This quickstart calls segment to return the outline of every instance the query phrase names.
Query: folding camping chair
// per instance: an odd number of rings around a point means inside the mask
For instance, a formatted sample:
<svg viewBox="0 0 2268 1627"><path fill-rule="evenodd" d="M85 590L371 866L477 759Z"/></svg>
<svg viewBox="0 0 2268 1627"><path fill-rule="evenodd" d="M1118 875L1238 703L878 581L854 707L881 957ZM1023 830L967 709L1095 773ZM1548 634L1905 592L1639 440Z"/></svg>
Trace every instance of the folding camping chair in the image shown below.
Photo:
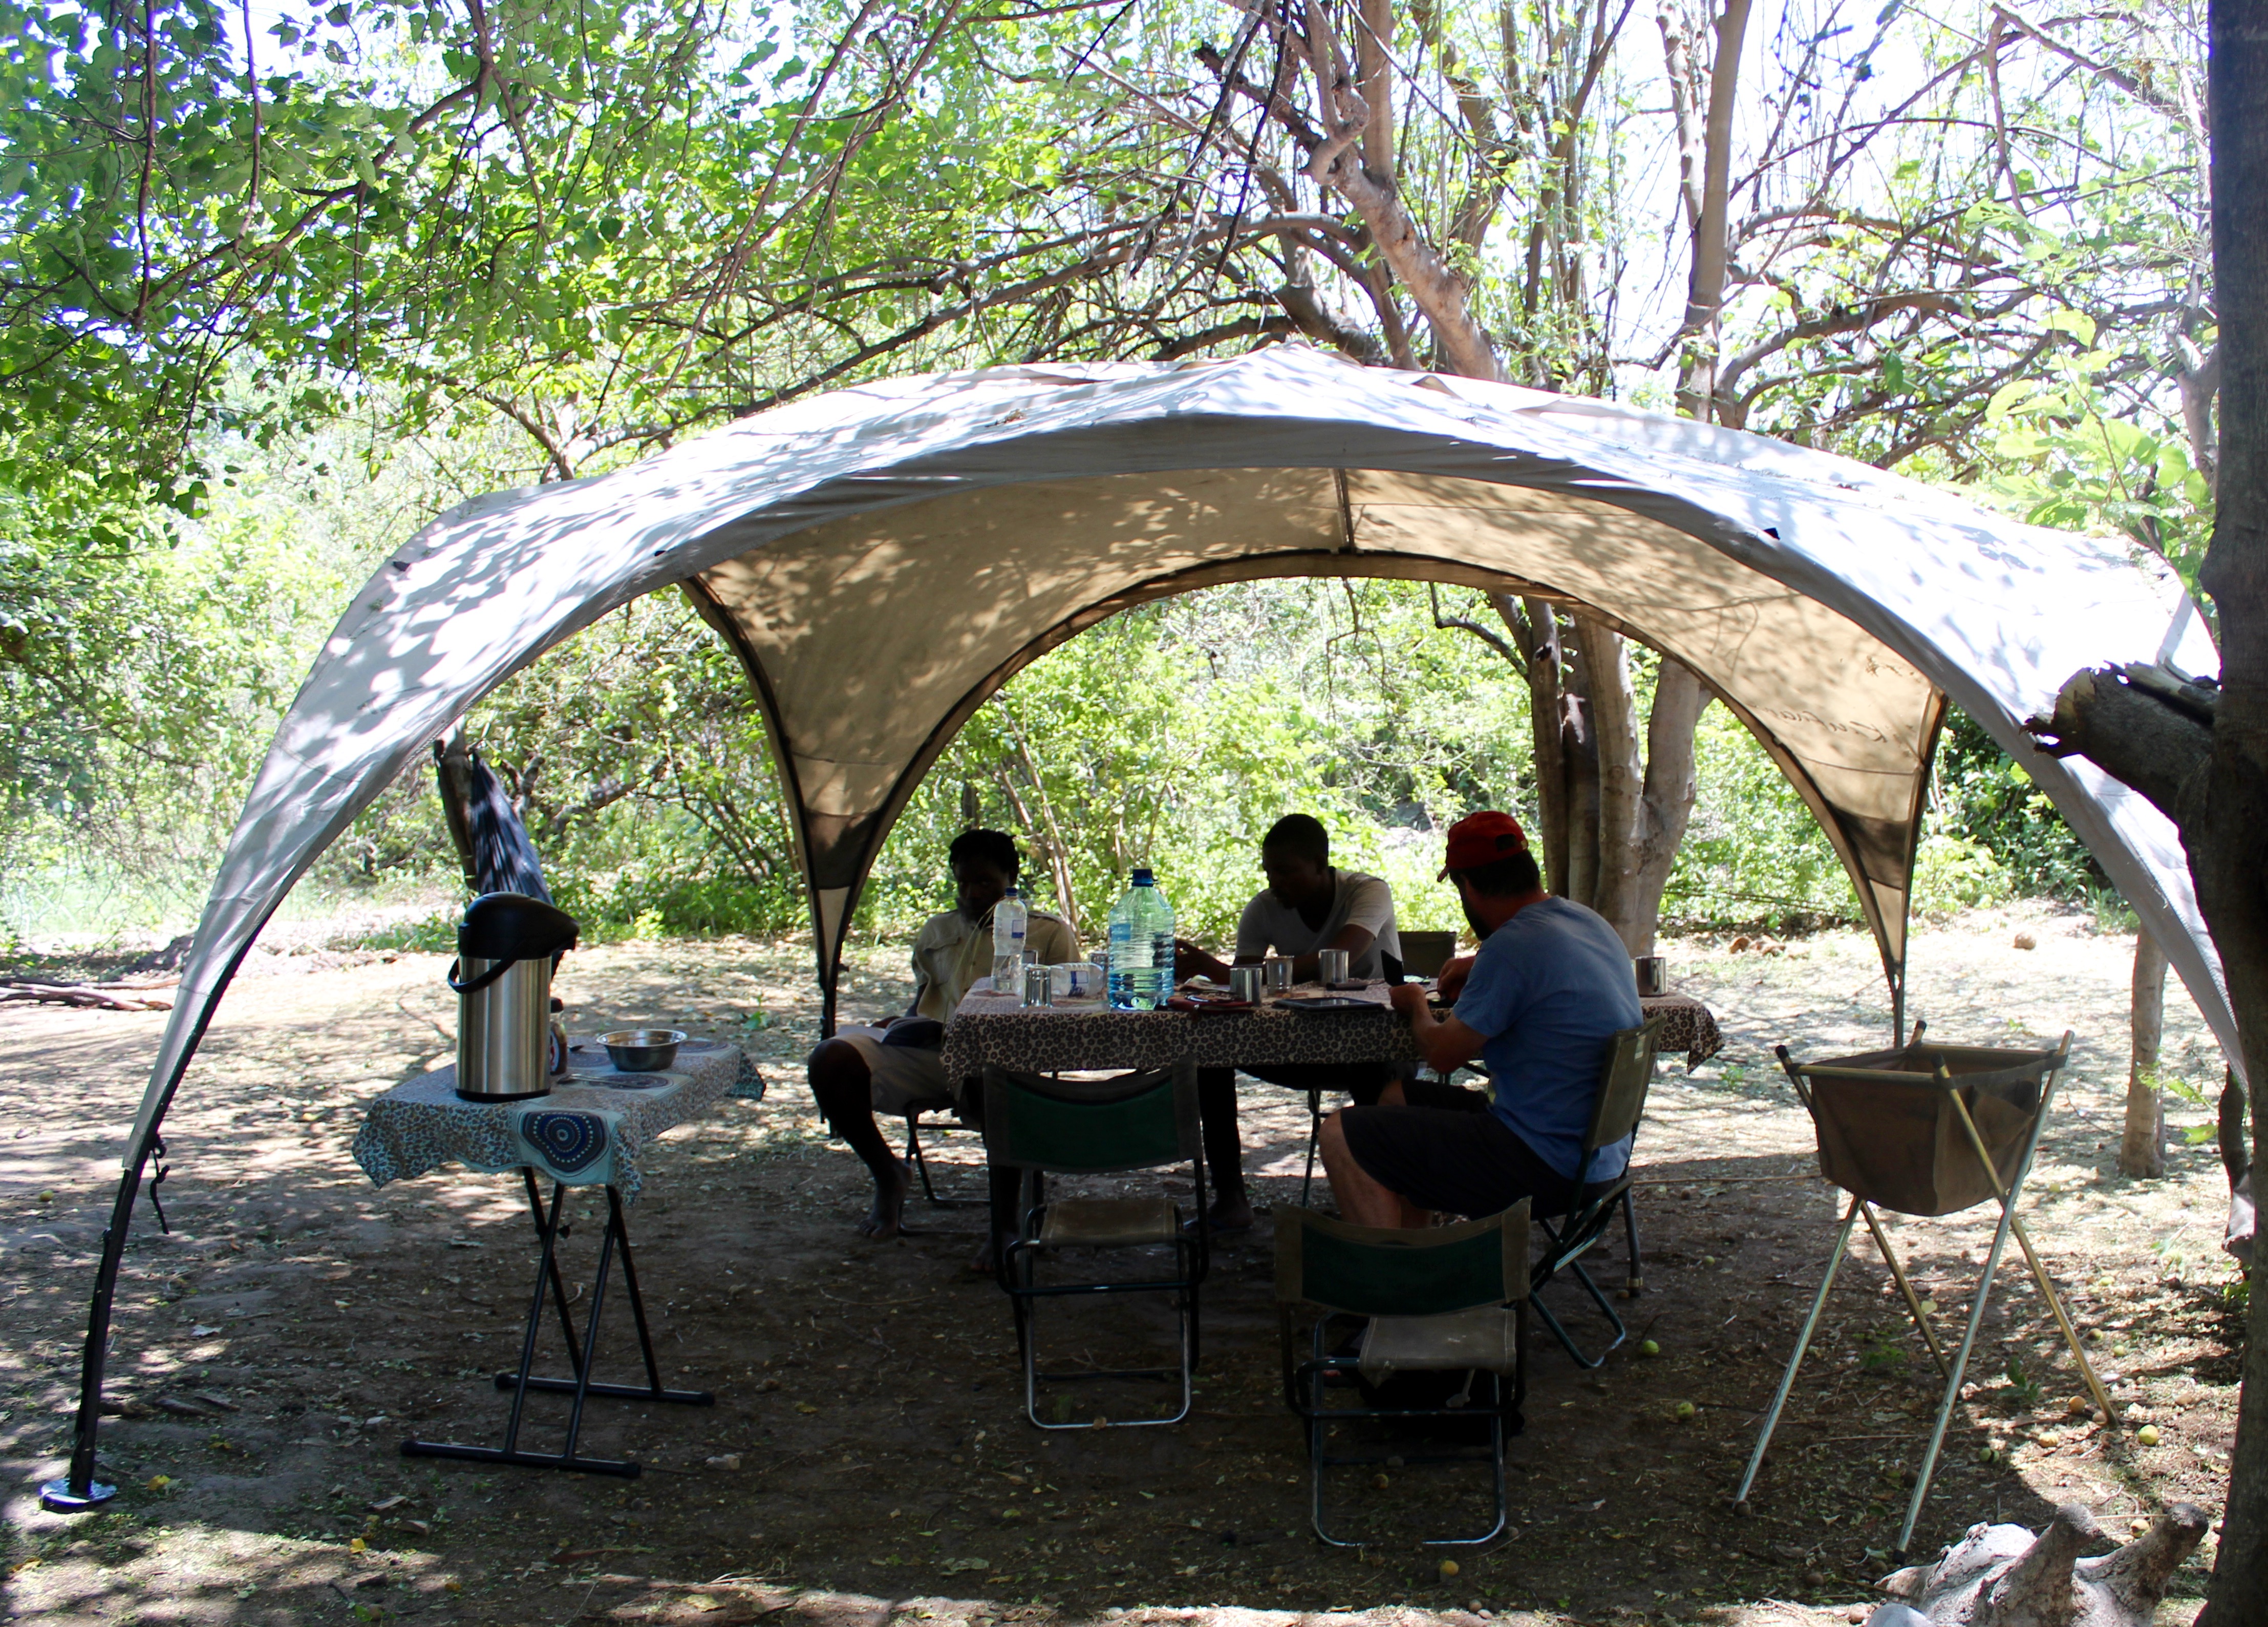
<svg viewBox="0 0 2268 1627"><path fill-rule="evenodd" d="M1001 1257L998 1278L1012 1302L1029 1419L1045 1430L1176 1424L1188 1415L1199 1352L1198 1293L1209 1267L1208 1206L1194 1066L1185 1061L1168 1069L1130 1074L1098 1082L1062 1080L987 1066L983 1074L984 1135L990 1163L1023 1171L1030 1179L1032 1202ZM1035 1317L1039 1300L1058 1297L1141 1292L1170 1294L1177 1313L1180 1357L1175 1367L1042 1372L1037 1363ZM1042 1421L1037 1404L1038 1384L1115 1378L1179 1379L1180 1408L1169 1416L1078 1423ZM1193 1180L1196 1224L1185 1229L1178 1206L1168 1197L1047 1200L1043 1182L1049 1174L1101 1174L1155 1168L1187 1162ZM1174 1261L1172 1274L1120 1281L1040 1282L1036 1274L1039 1259L1067 1250L1114 1250L1152 1246L1170 1247Z"/></svg>
<svg viewBox="0 0 2268 1627"><path fill-rule="evenodd" d="M1403 967L1407 976L1421 980L1435 978L1455 953L1456 936L1455 932L1424 930L1399 932Z"/></svg>
<svg viewBox="0 0 2268 1627"><path fill-rule="evenodd" d="M1569 1355L1582 1367L1594 1369L1627 1338L1627 1327L1580 1262L1580 1257L1600 1241L1618 1209L1623 1217L1629 1254L1628 1291L1634 1298L1642 1291L1638 1242L1631 1194L1634 1165L1634 1157L1617 1178L1584 1187L1574 1207L1562 1215L1535 1217L1549 1243L1533 1271L1536 1313ZM1618 1032L1610 1042L1579 1167L1587 1171L1594 1151L1633 1135L1641 1119L1653 1076L1659 1038L1667 1017L1656 1013L1638 1028ZM1564 1272L1571 1273L1609 1322L1615 1337L1596 1357L1587 1356L1541 1298L1541 1290Z"/></svg>
<svg viewBox="0 0 2268 1627"><path fill-rule="evenodd" d="M2013 1233L2103 1417L2115 1424L2117 1416L2015 1210L2073 1037L2069 1031L2051 1051L1923 1045L1926 1024L1917 1022L1910 1042L1902 1047L1801 1065L1781 1045L1775 1054L1815 1123L1822 1176L1851 1194L1826 1268L1735 1494L1736 1505L1746 1502L1859 1219L1863 1218L1947 1384L1894 1551L1904 1553L1923 1507L2007 1239ZM1957 1213L1989 1200L1999 1203L1999 1220L1971 1302L1963 1338L1949 1363L1872 1207L1926 1217Z"/></svg>
<svg viewBox="0 0 2268 1627"><path fill-rule="evenodd" d="M1525 1202L1498 1215L1446 1227L1401 1230L1359 1226L1304 1209L1278 1207L1275 1216L1276 1280L1283 1379L1287 1403L1307 1424L1312 1523L1318 1538L1333 1546L1359 1545L1330 1534L1323 1508L1326 1469L1359 1464L1482 1461L1480 1451L1416 1451L1405 1443L1375 1453L1333 1453L1327 1444L1334 1430L1361 1420L1429 1421L1435 1427L1486 1420L1495 1518L1489 1530L1475 1537L1429 1539L1429 1545L1469 1546L1490 1542L1504 1530L1506 1520L1505 1441L1522 1430L1526 1384L1528 1218ZM1437 1406L1363 1404L1361 1385L1374 1389L1395 1373L1467 1372L1466 1387ZM1306 1359L1298 1357L1294 1312L1301 1305L1317 1309ZM1333 1394L1349 1395L1352 1404L1332 1405ZM1357 1349L1340 1350L1358 1328Z"/></svg>
<svg viewBox="0 0 2268 1627"><path fill-rule="evenodd" d="M945 1208L983 1206L988 1198L955 1195L939 1196L934 1187L920 1137L920 1123L924 1114L957 1112L956 1104L949 1097L910 1104L904 1113L907 1129L906 1159L917 1173L925 1201L933 1207ZM932 1127L939 1131L954 1130L977 1132L980 1127L965 1123L939 1121Z"/></svg>
<svg viewBox="0 0 2268 1627"><path fill-rule="evenodd" d="M1420 980L1435 976L1454 954L1457 936L1453 932L1420 930L1399 933L1402 956L1398 963L1389 963L1388 979L1392 982L1396 965L1404 975ZM1313 1175L1319 1147L1321 1124L1326 1115L1322 1106L1323 1086L1309 1086L1307 1091L1310 1128L1300 1202L1303 1209L1310 1202Z"/></svg>

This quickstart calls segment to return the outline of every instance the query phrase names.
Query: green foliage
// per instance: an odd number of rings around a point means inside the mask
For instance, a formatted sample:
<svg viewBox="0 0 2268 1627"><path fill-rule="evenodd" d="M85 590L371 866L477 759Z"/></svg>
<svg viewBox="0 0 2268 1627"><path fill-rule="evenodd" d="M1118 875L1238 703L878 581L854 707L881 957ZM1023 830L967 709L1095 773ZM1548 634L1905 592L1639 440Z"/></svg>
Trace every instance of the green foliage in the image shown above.
<svg viewBox="0 0 2268 1627"><path fill-rule="evenodd" d="M2099 866L2021 767L1971 719L1955 708L1949 712L1938 749L1936 827L1946 838L1962 843L1966 852L1985 854L2007 875L2007 891L2075 902L2086 902L2109 884Z"/></svg>
<svg viewBox="0 0 2268 1627"><path fill-rule="evenodd" d="M1998 433L1993 448L1999 469L1989 484L2003 499L2020 506L2031 523L2076 530L2110 529L2167 559L2192 594L2211 531L2213 509L2210 479L2194 466L2185 436L2176 425L2149 428L2108 412L2098 377L2118 360L2113 351L2091 349L2076 357L2057 357L2043 376L2015 380L1993 394L1985 419Z"/></svg>
<svg viewBox="0 0 2268 1627"><path fill-rule="evenodd" d="M1699 790L1690 825L1664 897L1665 915L1701 922L1766 922L1777 929L1798 921L1858 920L1857 904L1839 861L1810 813L1745 726L1720 706L1705 711L1695 736Z"/></svg>
<svg viewBox="0 0 2268 1627"><path fill-rule="evenodd" d="M941 906L939 855L972 802L982 819L1018 833L1035 891L1095 938L1132 865L1153 864L1185 933L1226 941L1243 906L1259 888L1257 839L1285 811L1312 811L1334 832L1334 862L1386 876L1404 926L1459 928L1454 898L1436 882L1440 827L1472 806L1522 806L1527 734L1525 684L1512 668L1459 633L1433 627L1424 589L1401 583L1291 581L1220 588L1123 613L1032 665L965 728L909 807L878 866L867 917L879 927Z"/></svg>

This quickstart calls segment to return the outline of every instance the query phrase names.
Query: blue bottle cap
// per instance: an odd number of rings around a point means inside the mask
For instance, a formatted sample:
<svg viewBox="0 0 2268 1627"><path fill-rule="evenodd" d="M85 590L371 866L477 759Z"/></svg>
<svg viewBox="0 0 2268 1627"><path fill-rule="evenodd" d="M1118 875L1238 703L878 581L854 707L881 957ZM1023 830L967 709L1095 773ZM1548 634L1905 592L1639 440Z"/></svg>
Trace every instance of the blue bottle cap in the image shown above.
<svg viewBox="0 0 2268 1627"><path fill-rule="evenodd" d="M1131 870L1130 884L1138 886L1155 884L1152 871L1147 867L1138 867Z"/></svg>

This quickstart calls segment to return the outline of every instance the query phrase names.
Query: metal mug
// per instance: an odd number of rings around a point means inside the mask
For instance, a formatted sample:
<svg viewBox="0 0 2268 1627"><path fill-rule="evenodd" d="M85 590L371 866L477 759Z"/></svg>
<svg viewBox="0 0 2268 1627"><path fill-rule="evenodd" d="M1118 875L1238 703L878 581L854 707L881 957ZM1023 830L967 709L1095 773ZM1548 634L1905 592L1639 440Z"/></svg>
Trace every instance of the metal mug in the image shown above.
<svg viewBox="0 0 2268 1627"><path fill-rule="evenodd" d="M1635 958L1634 968L1638 992L1643 997L1659 997L1666 992L1666 963L1660 956L1645 956Z"/></svg>
<svg viewBox="0 0 2268 1627"><path fill-rule="evenodd" d="M1027 965L1024 970L1022 982L1022 1004L1026 1007L1046 1007L1054 1004L1052 968L1046 965Z"/></svg>
<svg viewBox="0 0 2268 1627"><path fill-rule="evenodd" d="M1349 955L1347 950L1336 949L1325 949L1319 951L1319 980L1327 986L1349 981Z"/></svg>
<svg viewBox="0 0 2268 1627"><path fill-rule="evenodd" d="M1232 997L1237 1001L1257 1003L1263 999L1263 969L1258 965L1238 965L1231 968L1229 984Z"/></svg>
<svg viewBox="0 0 2268 1627"><path fill-rule="evenodd" d="M1282 957L1270 957L1264 960L1262 968L1265 990L1269 997L1278 997L1287 993L1292 986L1292 964L1289 958Z"/></svg>

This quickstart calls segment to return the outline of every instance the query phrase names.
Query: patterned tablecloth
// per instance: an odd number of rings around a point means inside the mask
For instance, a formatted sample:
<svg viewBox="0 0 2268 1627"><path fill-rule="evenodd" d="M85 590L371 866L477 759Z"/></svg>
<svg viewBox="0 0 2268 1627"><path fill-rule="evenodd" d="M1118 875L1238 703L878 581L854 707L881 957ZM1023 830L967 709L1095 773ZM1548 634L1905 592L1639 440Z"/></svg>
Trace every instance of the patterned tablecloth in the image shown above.
<svg viewBox="0 0 2268 1627"><path fill-rule="evenodd" d="M1721 1051L1723 1042L1714 1015L1701 1001L1686 995L1672 994L1641 1000L1641 1006L1648 1017L1660 1012L1667 1017L1658 1053L1666 1055L1684 1050L1690 1071Z"/></svg>
<svg viewBox="0 0 2268 1627"><path fill-rule="evenodd" d="M1116 1011L1094 1003L1024 1009L1017 999L980 988L966 996L943 1033L942 1059L948 1079L976 1077L987 1063L1029 1072L1161 1068L1186 1059L1200 1066L1241 1067L1374 1061L1414 1062L1418 1054L1408 1028L1389 1009L1384 983L1359 991L1373 1010L1317 1012L1270 1003L1243 1012ZM1647 1014L1667 1013L1661 1052L1686 1051L1690 1068L1717 1053L1723 1044L1713 1017L1703 1003L1688 996L1671 995L1641 1002ZM1319 986L1294 989L1294 995L1321 995Z"/></svg>
<svg viewBox="0 0 2268 1627"><path fill-rule="evenodd" d="M408 1081L372 1100L352 1148L353 1157L377 1186L424 1173L452 1159L484 1173L532 1166L540 1174L569 1185L611 1185L627 1203L635 1202L643 1182L638 1160L648 1143L674 1126L696 1116L727 1092L745 1096L755 1074L739 1046L722 1040L689 1040L681 1045L674 1065L667 1073L617 1074L596 1040L571 1042L571 1076L546 1096L510 1103L475 1103L456 1096L453 1065Z"/></svg>

